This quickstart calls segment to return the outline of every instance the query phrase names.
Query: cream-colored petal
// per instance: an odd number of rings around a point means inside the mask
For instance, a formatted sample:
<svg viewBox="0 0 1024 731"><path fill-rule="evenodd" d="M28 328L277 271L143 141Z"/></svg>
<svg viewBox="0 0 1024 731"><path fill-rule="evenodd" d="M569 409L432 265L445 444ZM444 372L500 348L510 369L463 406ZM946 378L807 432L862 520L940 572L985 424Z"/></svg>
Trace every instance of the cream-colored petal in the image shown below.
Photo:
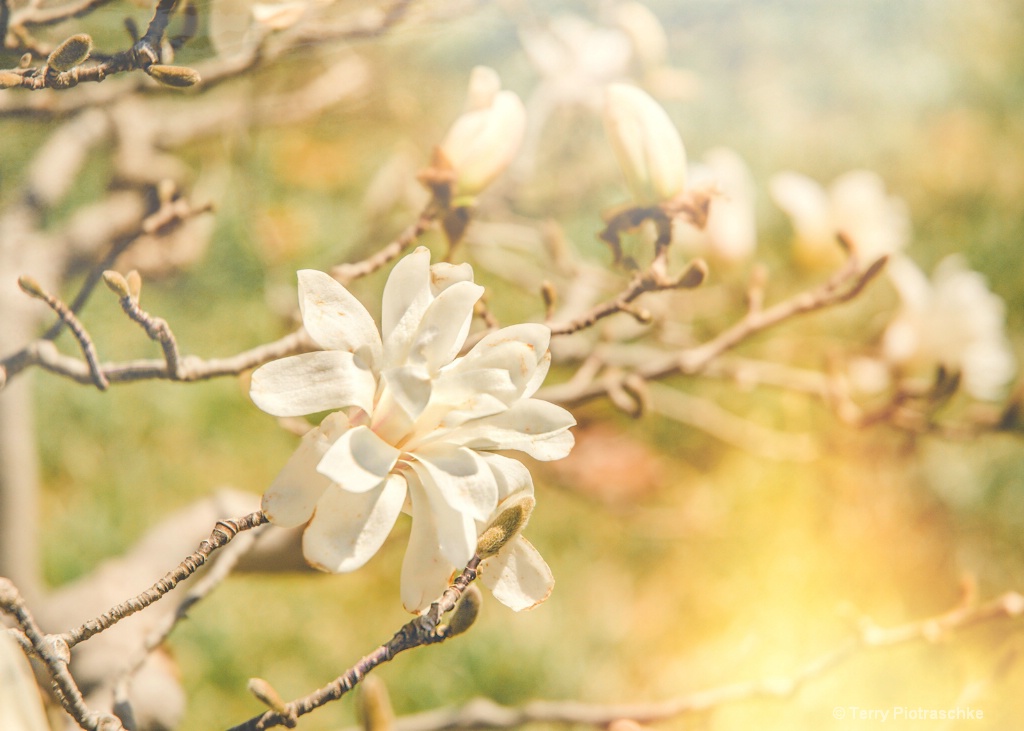
<svg viewBox="0 0 1024 731"><path fill-rule="evenodd" d="M498 493L499 505L508 498L515 494L534 495L534 487L531 474L526 466L517 460L497 454L485 452L481 452L477 454L487 463L495 477Z"/></svg>
<svg viewBox="0 0 1024 731"><path fill-rule="evenodd" d="M254 403L265 412L280 417L305 415L352 406L356 406L367 411L371 410L377 383L372 372L361 359L348 352L333 350L305 353L269 362L252 373L250 395Z"/></svg>
<svg viewBox="0 0 1024 731"><path fill-rule="evenodd" d="M431 292L435 297L453 284L464 281L473 281L474 274L471 265L467 263L453 264L446 262L440 262L430 266L430 284Z"/></svg>
<svg viewBox="0 0 1024 731"><path fill-rule="evenodd" d="M510 379L516 388L515 396L521 396L527 388L533 387L537 368L540 363L544 363L546 372L547 356L550 339L550 330L546 325L526 323L504 328L486 335L462 358L453 363L446 371L452 374L468 374L475 370L500 368L508 371Z"/></svg>
<svg viewBox="0 0 1024 731"><path fill-rule="evenodd" d="M493 513L498 501L497 485L493 472L474 450L443 443L435 443L420 448L412 455L416 460L411 463L430 493L430 487L436 487L444 502L457 512L466 514L474 520L485 520Z"/></svg>
<svg viewBox="0 0 1024 731"><path fill-rule="evenodd" d="M383 440L366 426L358 426L347 431L328 449L317 466L317 471L349 491L359 493L374 489L384 481L397 461L400 451Z"/></svg>
<svg viewBox="0 0 1024 731"><path fill-rule="evenodd" d="M449 493L460 493L457 486L453 488L452 483L457 482L457 478L451 478L441 470L417 459L409 464L421 482L430 512L437 528L436 539L441 555L452 565L464 565L474 553L477 536L474 517L469 510L452 507ZM413 500L414 518L416 514L416 496Z"/></svg>
<svg viewBox="0 0 1024 731"><path fill-rule="evenodd" d="M385 386L391 397L403 410L410 420L415 420L423 412L431 398L432 386L430 376L422 366L407 365L389 369L383 372L382 376Z"/></svg>
<svg viewBox="0 0 1024 731"><path fill-rule="evenodd" d="M574 443L574 436L567 430L576 423L571 414L563 408L545 401L534 399L528 399L517 402L504 412L470 422L454 430L444 438L448 442L479 450L516 450L524 452L539 460L546 461L561 459L568 454Z"/></svg>
<svg viewBox="0 0 1024 731"><path fill-rule="evenodd" d="M492 591L495 598L516 612L531 609L546 600L553 590L554 578L550 569L538 551L524 537L520 536L513 540L495 556L482 562L479 575L481 583Z"/></svg>
<svg viewBox="0 0 1024 731"><path fill-rule="evenodd" d="M394 473L380 486L367 492L354 493L335 484L330 485L317 503L314 516L303 535L303 555L312 566L328 572L341 573L358 569L375 554L391 531L405 501L407 489L405 477Z"/></svg>
<svg viewBox="0 0 1024 731"><path fill-rule="evenodd" d="M401 596L404 607L410 612L419 613L442 594L447 586L455 566L441 555L438 537L438 528L429 499L415 474L409 476L409 491L411 499L412 524L408 546L403 561L401 576Z"/></svg>
<svg viewBox="0 0 1024 731"><path fill-rule="evenodd" d="M272 522L283 527L295 527L309 520L319 499L330 483L330 479L316 471L317 465L330 446L339 420L330 417L339 417L343 424L346 420L343 414L331 414L321 426L310 430L302 439L298 447L263 495L262 508Z"/></svg>
<svg viewBox="0 0 1024 731"><path fill-rule="evenodd" d="M360 354L371 368L378 369L381 359L381 338L373 319L362 304L338 282L324 272L313 270L302 270L298 272L299 286L299 303L305 328L314 341L324 349L346 351Z"/></svg>
<svg viewBox="0 0 1024 731"><path fill-rule="evenodd" d="M409 362L426 366L431 373L435 373L454 359L465 341L471 324L474 306L484 292L484 288L472 282L462 281L452 285L438 295L424 313L409 350Z"/></svg>
<svg viewBox="0 0 1024 731"><path fill-rule="evenodd" d="M434 299L430 284L430 252L424 247L418 247L415 251L400 260L393 269L384 287L382 306L382 332L385 355L384 367L392 367L404 363L411 343L426 309Z"/></svg>
<svg viewBox="0 0 1024 731"><path fill-rule="evenodd" d="M46 720L42 699L30 665L20 646L6 630L4 624L0 626L0 656L0 727L6 731L48 731L50 727Z"/></svg>

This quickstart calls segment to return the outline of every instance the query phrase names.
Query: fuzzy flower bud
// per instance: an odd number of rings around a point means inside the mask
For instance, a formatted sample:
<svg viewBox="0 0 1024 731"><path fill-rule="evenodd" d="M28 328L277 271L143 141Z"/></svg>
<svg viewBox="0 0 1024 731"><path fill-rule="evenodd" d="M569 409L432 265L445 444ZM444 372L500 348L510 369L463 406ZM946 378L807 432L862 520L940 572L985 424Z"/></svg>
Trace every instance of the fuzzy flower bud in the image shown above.
<svg viewBox="0 0 1024 731"><path fill-rule="evenodd" d="M441 154L455 172L454 196L459 197L475 196L485 188L511 163L522 142L526 125L525 109L519 97L513 92L500 90L500 81L494 71L485 67L477 67L471 76L467 109L453 124L440 147Z"/></svg>
<svg viewBox="0 0 1024 731"><path fill-rule="evenodd" d="M487 558L496 554L525 527L535 504L535 499L531 496L525 496L506 506L478 540L476 552L481 558Z"/></svg>
<svg viewBox="0 0 1024 731"><path fill-rule="evenodd" d="M162 85L178 88L186 88L196 85L201 79L199 73L195 70L189 67L154 64L145 69L148 74Z"/></svg>
<svg viewBox="0 0 1024 731"><path fill-rule="evenodd" d="M70 37L60 44L50 55L47 62L50 68L59 72L66 71L84 62L90 55L92 48L92 38L86 34L77 34Z"/></svg>
<svg viewBox="0 0 1024 731"><path fill-rule="evenodd" d="M607 89L604 116L606 130L636 202L642 205L653 205L677 196L685 188L686 162L685 150L678 132L663 108L645 92L635 87L623 84L612 84Z"/></svg>
<svg viewBox="0 0 1024 731"><path fill-rule="evenodd" d="M483 598L479 588L474 584L470 584L464 592L452 615L449 625L450 636L455 636L466 632L475 622L481 609Z"/></svg>

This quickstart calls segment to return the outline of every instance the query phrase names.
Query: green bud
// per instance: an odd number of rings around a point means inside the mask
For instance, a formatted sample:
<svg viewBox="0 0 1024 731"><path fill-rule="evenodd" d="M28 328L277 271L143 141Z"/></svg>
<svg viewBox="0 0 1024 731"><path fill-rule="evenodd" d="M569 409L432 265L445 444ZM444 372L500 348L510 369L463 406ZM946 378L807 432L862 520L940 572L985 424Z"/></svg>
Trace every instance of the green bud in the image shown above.
<svg viewBox="0 0 1024 731"><path fill-rule="evenodd" d="M133 269L127 273L126 277L125 277L129 293L132 299L137 302L140 299L142 282L141 277L138 271Z"/></svg>
<svg viewBox="0 0 1024 731"><path fill-rule="evenodd" d="M92 48L92 38L86 34L77 34L70 37L60 44L50 55L47 62L50 68L59 72L66 71L84 62L90 55Z"/></svg>
<svg viewBox="0 0 1024 731"><path fill-rule="evenodd" d="M18 278L19 287L27 294L33 297L45 300L47 296L45 291L37 280L27 275L23 275Z"/></svg>
<svg viewBox="0 0 1024 731"><path fill-rule="evenodd" d="M107 287L121 298L130 297L130 293L128 283L121 274L113 270L107 270L102 273L102 278Z"/></svg>
<svg viewBox="0 0 1024 731"><path fill-rule="evenodd" d="M367 675L360 683L356 699L356 714L362 728L366 731L389 731L393 726L394 715L386 687L383 681L375 675Z"/></svg>
<svg viewBox="0 0 1024 731"><path fill-rule="evenodd" d="M535 499L531 496L525 496L518 499L512 499L480 537L476 549L476 554L482 559L495 555L525 527L535 504Z"/></svg>
<svg viewBox="0 0 1024 731"><path fill-rule="evenodd" d="M153 64L145 69L150 76L163 85L176 88L186 88L196 85L201 79L199 73L194 69L188 67Z"/></svg>
<svg viewBox="0 0 1024 731"><path fill-rule="evenodd" d="M470 584L465 590L452 615L449 625L450 636L455 636L463 633L471 627L478 617L482 603L482 595L476 584Z"/></svg>
<svg viewBox="0 0 1024 731"><path fill-rule="evenodd" d="M249 691L259 700L272 710L280 714L286 714L286 705L276 690L267 681L260 678L250 678L247 686Z"/></svg>

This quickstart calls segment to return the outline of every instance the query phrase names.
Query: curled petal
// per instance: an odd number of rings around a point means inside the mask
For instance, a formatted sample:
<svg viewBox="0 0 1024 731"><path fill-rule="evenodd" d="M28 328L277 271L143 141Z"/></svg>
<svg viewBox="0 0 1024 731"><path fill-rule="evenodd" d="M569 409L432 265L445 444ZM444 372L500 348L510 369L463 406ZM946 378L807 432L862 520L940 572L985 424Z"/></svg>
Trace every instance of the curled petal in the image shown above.
<svg viewBox="0 0 1024 731"><path fill-rule="evenodd" d="M381 484L385 480L397 461L400 451L383 440L366 426L358 426L347 431L329 448L317 466L317 471L349 491L359 493L371 490Z"/></svg>
<svg viewBox="0 0 1024 731"><path fill-rule="evenodd" d="M566 457L574 443L574 436L567 430L576 423L571 414L559 406L537 399L528 399L517 402L504 412L469 422L453 431L445 437L447 442L461 445L478 450L516 450L524 452L541 461L550 461Z"/></svg>
<svg viewBox="0 0 1024 731"><path fill-rule="evenodd" d="M409 542L403 561L401 576L401 594L403 605L408 611L417 613L424 609L443 592L447 585L454 567L440 552L438 540L438 525L429 501L419 480L413 475L408 477L411 501L412 523Z"/></svg>
<svg viewBox="0 0 1024 731"><path fill-rule="evenodd" d="M395 473L375 489L362 493L354 493L334 484L330 485L319 500L312 520L303 535L303 554L311 565L325 571L340 573L358 569L376 553L390 532L400 512L406 497L407 488L404 476Z"/></svg>
<svg viewBox="0 0 1024 731"><path fill-rule="evenodd" d="M373 369L379 368L381 357L381 338L373 319L362 304L338 282L324 272L313 270L302 270L298 272L299 284L299 304L305 328L314 341L324 349L359 353Z"/></svg>
<svg viewBox="0 0 1024 731"><path fill-rule="evenodd" d="M367 411L371 409L376 388L376 379L363 360L348 352L333 350L298 354L267 363L252 373L250 395L254 403L265 412L278 417L298 416L355 406Z"/></svg>
<svg viewBox="0 0 1024 731"><path fill-rule="evenodd" d="M437 493L451 508L476 520L486 520L497 506L498 494L494 473L474 450L443 443L436 443L419 448L415 451L413 466L426 488L437 487Z"/></svg>
<svg viewBox="0 0 1024 731"><path fill-rule="evenodd" d="M550 595L554 585L553 574L541 555L524 537L520 536L513 540L494 557L486 559L480 566L480 581L491 590L496 599L515 611L521 611L531 609L546 600Z"/></svg>
<svg viewBox="0 0 1024 731"><path fill-rule="evenodd" d="M343 426L347 420L343 414L336 413L328 416L320 426L309 431L303 438L299 446L263 495L261 507L273 524L285 527L295 527L309 520L320 497L330 484L330 479L316 471L317 465L335 437L339 423Z"/></svg>
<svg viewBox="0 0 1024 731"><path fill-rule="evenodd" d="M465 341L471 323L474 305L482 296L484 288L472 282L464 281L454 284L439 294L425 311L410 347L409 356L411 362L424 364L432 374L454 359Z"/></svg>
<svg viewBox="0 0 1024 731"><path fill-rule="evenodd" d="M550 341L550 330L546 325L527 323L502 328L485 336L462 358L452 364L449 371L453 374L468 374L476 370L496 368L506 370L515 388L515 396L520 397L533 384L538 366L544 362L544 371L541 375L546 374L548 349Z"/></svg>
<svg viewBox="0 0 1024 731"><path fill-rule="evenodd" d="M440 262L430 266L430 290L435 297L453 284L463 281L473 281L473 271L470 264L464 263L456 265L446 262Z"/></svg>
<svg viewBox="0 0 1024 731"><path fill-rule="evenodd" d="M478 455L487 463L494 475L497 484L499 505L512 495L519 493L531 495L535 492L531 474L524 464L517 460L497 454L482 452Z"/></svg>

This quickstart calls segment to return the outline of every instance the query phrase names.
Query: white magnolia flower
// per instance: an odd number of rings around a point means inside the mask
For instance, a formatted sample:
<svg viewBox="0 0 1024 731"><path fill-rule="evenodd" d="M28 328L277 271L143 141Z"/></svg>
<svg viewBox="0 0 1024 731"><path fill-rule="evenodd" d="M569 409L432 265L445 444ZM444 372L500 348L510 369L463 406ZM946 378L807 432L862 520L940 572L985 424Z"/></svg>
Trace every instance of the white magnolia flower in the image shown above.
<svg viewBox="0 0 1024 731"><path fill-rule="evenodd" d="M309 521L303 537L304 555L313 566L336 573L358 569L378 550L402 511L412 514L412 531L402 570L402 602L411 611L420 611L444 589L453 567L462 567L473 555L479 533L493 517L500 500L533 487L525 466L492 450L518 450L542 461L565 457L573 445L572 416L560 407L531 397L542 383L550 363L548 327L538 324L517 324L485 335L465 356L457 357L469 332L474 306L484 290L473 282L470 265L430 264L429 252L422 247L396 264L384 288L381 331L366 310L347 290L323 272L299 271L299 300L305 329L323 350L284 358L264 365L253 373L251 395L258 407L275 416L301 416L329 410L334 411L309 433L262 499L264 511L276 525L297 526ZM489 569L498 599L519 594L530 597L509 604L517 609L542 601L551 588L534 578L551 574L537 552L521 547L508 554L512 573Z"/></svg>
<svg viewBox="0 0 1024 731"><path fill-rule="evenodd" d="M496 72L487 67L480 66L473 69L469 84L467 106L462 115L456 119L440 146L445 158L455 171L456 180L454 193L456 197L471 197L479 193L507 168L521 146L526 127L526 112L521 100L513 91L501 90L501 82Z"/></svg>
<svg viewBox="0 0 1024 731"><path fill-rule="evenodd" d="M904 304L885 332L882 349L887 360L906 369L933 368L939 364L960 372L965 390L978 399L998 399L1014 375L1015 366L1011 348L1005 333L1005 306L1001 298L989 291L983 275L967 268L961 256L951 256L939 263L930 282L911 260L901 257L890 262L890 275Z"/></svg>
<svg viewBox="0 0 1024 731"><path fill-rule="evenodd" d="M809 266L831 266L841 259L836 241L837 233L844 233L864 267L882 256L897 253L906 246L909 235L909 217L903 201L887 194L884 182L875 172L856 170L841 175L826 189L807 176L793 172L784 172L774 175L769 184L772 198L790 218L796 233L795 254L800 263Z"/></svg>
<svg viewBox="0 0 1024 731"><path fill-rule="evenodd" d="M639 88L625 84L612 84L607 88L604 118L606 130L636 203L643 205L652 205L671 199L683 191L686 181L686 159L685 150L678 132L665 110L649 95Z"/></svg>

